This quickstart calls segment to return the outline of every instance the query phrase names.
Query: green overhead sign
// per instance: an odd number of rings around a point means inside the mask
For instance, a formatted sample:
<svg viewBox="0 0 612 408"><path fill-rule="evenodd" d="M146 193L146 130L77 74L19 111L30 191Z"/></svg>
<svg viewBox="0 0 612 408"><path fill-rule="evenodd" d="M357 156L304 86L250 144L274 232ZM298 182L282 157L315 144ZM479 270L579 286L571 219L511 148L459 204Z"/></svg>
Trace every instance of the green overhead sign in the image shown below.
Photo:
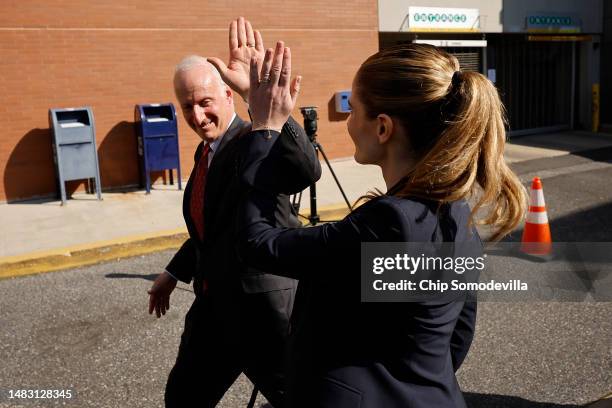
<svg viewBox="0 0 612 408"><path fill-rule="evenodd" d="M534 25L557 26L567 26L572 25L573 22L572 17L566 16L563 17L559 16L529 16L528 19L529 25Z"/></svg>
<svg viewBox="0 0 612 408"><path fill-rule="evenodd" d="M536 14L528 15L526 18L526 27L528 32L538 32L561 33L565 32L570 33L577 33L581 31L581 19L574 16L558 14L560 15L551 15L543 13L538 13Z"/></svg>
<svg viewBox="0 0 612 408"><path fill-rule="evenodd" d="M479 31L480 27L480 14L478 9L462 8L430 7L417 7L409 6L409 12L408 27L410 31Z"/></svg>
<svg viewBox="0 0 612 408"><path fill-rule="evenodd" d="M435 13L421 13L413 15L414 21L419 22L427 22L425 21L432 22L466 22L467 18L467 14Z"/></svg>

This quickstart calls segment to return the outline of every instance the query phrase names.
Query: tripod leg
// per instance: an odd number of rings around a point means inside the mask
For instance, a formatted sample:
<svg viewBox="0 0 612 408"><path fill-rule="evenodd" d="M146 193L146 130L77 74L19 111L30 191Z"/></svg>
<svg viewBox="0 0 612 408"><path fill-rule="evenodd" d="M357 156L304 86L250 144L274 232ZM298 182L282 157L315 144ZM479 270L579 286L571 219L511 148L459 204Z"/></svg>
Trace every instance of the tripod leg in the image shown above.
<svg viewBox="0 0 612 408"><path fill-rule="evenodd" d="M321 153L334 179L346 203L349 210L352 210L352 207L339 181L321 145L317 142L315 142L316 147Z"/></svg>
<svg viewBox="0 0 612 408"><path fill-rule="evenodd" d="M320 218L317 212L317 208L316 183L310 186L310 215L309 217L310 225L314 226L315 225L320 221Z"/></svg>
<svg viewBox="0 0 612 408"><path fill-rule="evenodd" d="M258 390L256 386L253 389L250 399L248 403L247 408L253 408L255 404L258 392Z"/></svg>

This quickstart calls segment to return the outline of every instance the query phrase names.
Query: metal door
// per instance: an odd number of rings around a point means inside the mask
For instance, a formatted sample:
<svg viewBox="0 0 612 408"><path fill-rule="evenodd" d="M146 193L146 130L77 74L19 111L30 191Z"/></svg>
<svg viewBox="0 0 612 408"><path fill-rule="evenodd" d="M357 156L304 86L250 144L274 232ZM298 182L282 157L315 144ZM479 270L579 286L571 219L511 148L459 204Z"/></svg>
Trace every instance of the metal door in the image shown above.
<svg viewBox="0 0 612 408"><path fill-rule="evenodd" d="M489 68L496 69L496 84L508 113L510 135L517 135L571 129L574 109L575 67L575 43L570 41L528 41L528 37L521 35L505 35L489 40L490 46L488 56Z"/></svg>

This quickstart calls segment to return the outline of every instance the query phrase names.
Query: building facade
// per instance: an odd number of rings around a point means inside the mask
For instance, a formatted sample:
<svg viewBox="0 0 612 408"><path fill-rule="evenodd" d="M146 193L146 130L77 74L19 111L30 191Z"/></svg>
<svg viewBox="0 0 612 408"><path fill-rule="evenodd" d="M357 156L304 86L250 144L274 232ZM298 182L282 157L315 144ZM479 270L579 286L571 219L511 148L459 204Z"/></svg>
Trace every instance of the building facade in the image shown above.
<svg viewBox="0 0 612 408"><path fill-rule="evenodd" d="M507 108L510 136L568 129L592 129L597 126L599 109L600 55L603 15L603 0L465 0L461 1L443 0L424 1L414 0L379 0L380 47L384 47L403 42L423 42L441 46L457 56L463 69L478 71L488 76L496 85Z"/></svg>
<svg viewBox="0 0 612 408"><path fill-rule="evenodd" d="M317 106L319 115L318 138L330 158L351 157L354 148L345 127L348 114L336 111L334 94L350 88L354 74L364 59L382 48L405 42L424 42L441 46L457 56L463 69L481 71L495 83L508 110L510 135L566 129L593 129L600 121L604 127L612 122L609 97L612 92L611 30L612 8L602 0L356 0L346 2L285 0L250 1L244 0L198 1L111 1L99 3L70 0L25 0L5 3L0 18L0 72L3 102L0 106L3 134L0 140L0 203L40 197L55 197L58 192L48 116L49 109L89 106L93 110L103 190L135 186L139 183L138 149L133 112L136 104L175 102L172 86L173 66L189 53L227 58L227 34L229 22L240 15L247 16L262 33L268 47L281 38L292 48L294 72L304 77L298 106ZM189 175L198 138L179 117L179 138L182 174ZM84 188L84 182L68 182L68 193ZM238 115L247 117L245 106L241 100L236 101ZM297 108L294 117L302 119Z"/></svg>
<svg viewBox="0 0 612 408"><path fill-rule="evenodd" d="M218 56L227 61L228 28L230 21L241 15L246 16L261 33L267 46L273 46L276 40L283 39L292 48L294 73L304 76L299 105L316 105L319 110L319 139L331 157L345 157L354 154L346 129L347 114L336 114L333 103L334 92L351 87L352 77L361 62L378 49L378 26L376 0L353 0L349 2L280 0L257 2L242 0L161 1L147 0L91 2L72 0L25 0L4 2L0 19L0 70L2 103L0 107L3 133L0 143L0 202L9 202L38 197L54 197L58 192L48 118L48 109L91 106L94 117L102 185L105 190L139 184L139 173L133 109L136 104L175 102L172 85L174 66L186 55ZM193 155L198 139L179 117L179 137L182 172L186 178L193 165ZM237 114L248 119L244 103L237 99ZM68 192L83 188L83 182L69 182ZM293 114L301 121L298 109Z"/></svg>

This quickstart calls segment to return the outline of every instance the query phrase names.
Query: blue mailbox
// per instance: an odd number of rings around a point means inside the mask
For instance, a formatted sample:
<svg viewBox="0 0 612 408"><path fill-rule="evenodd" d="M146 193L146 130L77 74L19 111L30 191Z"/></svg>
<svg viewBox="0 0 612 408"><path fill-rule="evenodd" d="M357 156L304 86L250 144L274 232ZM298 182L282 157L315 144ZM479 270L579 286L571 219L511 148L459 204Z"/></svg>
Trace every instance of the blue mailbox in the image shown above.
<svg viewBox="0 0 612 408"><path fill-rule="evenodd" d="M91 179L95 179L95 185L98 199L101 200L101 186L98 159L96 148L95 128L93 114L90 106L81 108L49 109L49 122L53 132L53 147L54 159L59 182L62 205L66 205L66 198L65 181L88 179L88 187Z"/></svg>
<svg viewBox="0 0 612 408"><path fill-rule="evenodd" d="M173 184L173 169L177 169L178 189L182 190L176 112L172 103L164 104L143 104L135 106L135 124L138 141L138 152L140 161L141 177L141 182L144 182L147 194L149 194L151 186L150 171L157 171L170 170L170 183Z"/></svg>

